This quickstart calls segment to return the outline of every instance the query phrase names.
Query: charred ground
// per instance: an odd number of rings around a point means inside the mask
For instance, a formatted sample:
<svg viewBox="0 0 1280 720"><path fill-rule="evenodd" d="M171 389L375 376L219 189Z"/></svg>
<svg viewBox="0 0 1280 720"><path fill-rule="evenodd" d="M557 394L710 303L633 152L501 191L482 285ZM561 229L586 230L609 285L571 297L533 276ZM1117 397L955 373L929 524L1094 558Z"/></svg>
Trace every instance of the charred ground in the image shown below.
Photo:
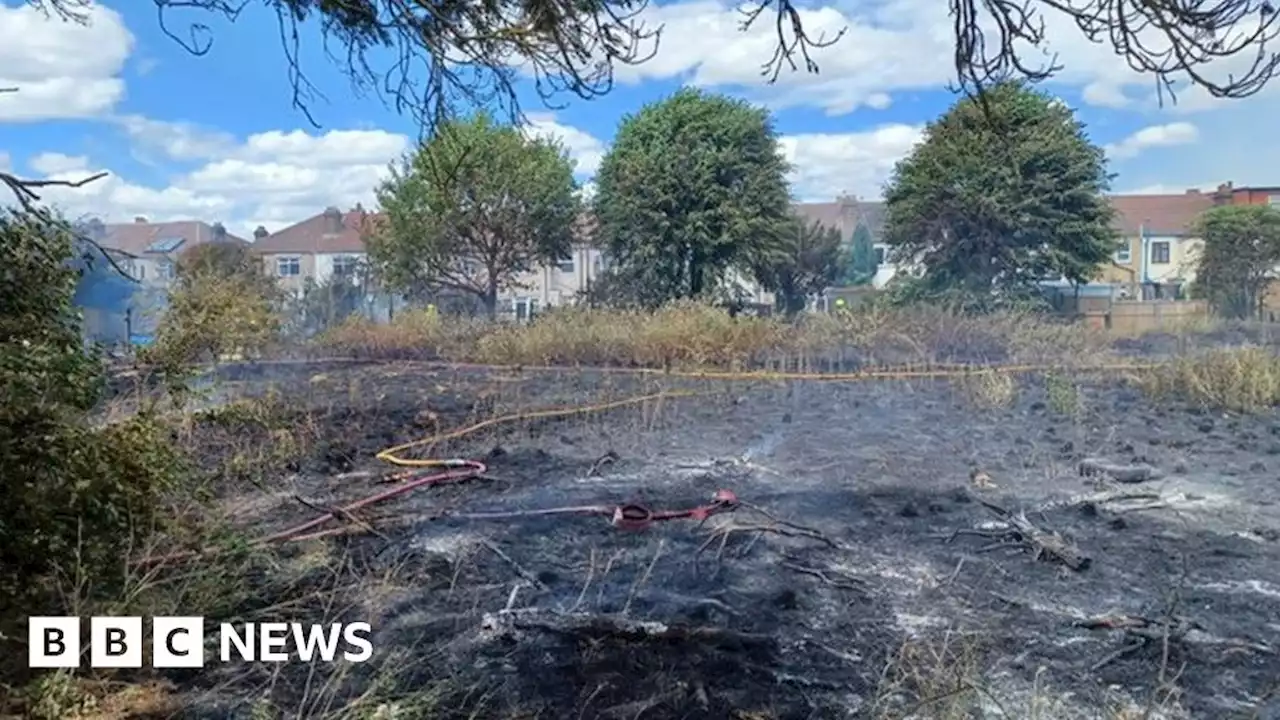
<svg viewBox="0 0 1280 720"><path fill-rule="evenodd" d="M594 371L512 372L449 369L414 363L340 363L225 368L215 382L224 397L257 397L212 410L191 425L190 438L239 526L264 535L378 490L390 467L373 457L381 449L504 414L552 406L582 406L661 390L699 393L555 420L519 420L423 450L425 456L478 458L489 464L486 478L412 493L359 515L376 532L285 546L225 608L226 617L361 618L374 622L377 659L330 675L236 670L174 678L186 717L250 717L264 707L314 717L346 707L353 716L607 718L1120 717L1126 706L1151 707L1155 717L1277 717L1280 623L1280 415L1229 415L1151 402L1121 377L1022 376L1000 403L982 402L974 380L715 382ZM697 506L722 487L770 514L745 508L705 523L663 522L642 533L621 533L598 517L456 518L448 513L642 502L656 508ZM979 500L1027 513L1037 526L1067 535L1093 562L1078 573L1015 548L980 552L991 540L950 534L996 519ZM1082 502L1033 513L1046 503L1106 490L1077 471L1081 460L1100 457L1119 464L1149 464L1164 477L1119 489L1156 493L1158 508ZM1184 637L1173 631L1111 660L1136 634L1079 627L1083 620L1116 613L1155 620L1186 616L1202 627Z"/></svg>

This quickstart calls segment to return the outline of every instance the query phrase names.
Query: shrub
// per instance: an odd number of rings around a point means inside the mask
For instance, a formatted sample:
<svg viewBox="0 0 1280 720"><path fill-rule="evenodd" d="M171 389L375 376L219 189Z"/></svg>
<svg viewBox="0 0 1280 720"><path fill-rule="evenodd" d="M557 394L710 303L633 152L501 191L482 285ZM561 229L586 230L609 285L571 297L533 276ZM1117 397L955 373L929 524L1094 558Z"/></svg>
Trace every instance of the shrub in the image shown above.
<svg viewBox="0 0 1280 720"><path fill-rule="evenodd" d="M195 247L180 259L176 284L169 297L168 307L158 327L156 343L146 354L146 359L162 365L184 365L207 360L217 360L226 354L247 355L259 353L279 336L281 324L279 310L280 294L273 279L266 275L259 261L243 246L227 243L211 243Z"/></svg>
<svg viewBox="0 0 1280 720"><path fill-rule="evenodd" d="M96 429L88 419L103 389L104 373L99 357L83 348L78 314L72 303L78 272L67 262L78 243L67 225L54 217L0 210L0 402L0 494L5 500L0 526L0 634L18 638L22 632L10 626L29 614L56 614L56 581L60 572L75 572L78 592L107 587L122 576L124 551L149 531L157 519L157 494L178 479L183 465L165 428L146 412L120 423Z"/></svg>
<svg viewBox="0 0 1280 720"><path fill-rule="evenodd" d="M1197 356L1177 359L1157 366L1140 378L1141 387L1150 396L1157 399L1176 399L1209 408L1242 412L1257 412L1280 405L1280 358L1264 348L1239 348L1214 350Z"/></svg>

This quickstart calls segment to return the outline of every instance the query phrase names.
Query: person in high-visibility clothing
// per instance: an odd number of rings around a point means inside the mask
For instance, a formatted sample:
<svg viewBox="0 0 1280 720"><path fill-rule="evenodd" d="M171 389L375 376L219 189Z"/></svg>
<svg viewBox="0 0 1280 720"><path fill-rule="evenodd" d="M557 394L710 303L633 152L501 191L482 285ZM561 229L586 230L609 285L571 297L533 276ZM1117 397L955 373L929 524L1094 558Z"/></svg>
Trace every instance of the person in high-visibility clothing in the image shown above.
<svg viewBox="0 0 1280 720"><path fill-rule="evenodd" d="M846 309L846 299L843 297L837 297L834 304L837 311L840 311Z"/></svg>

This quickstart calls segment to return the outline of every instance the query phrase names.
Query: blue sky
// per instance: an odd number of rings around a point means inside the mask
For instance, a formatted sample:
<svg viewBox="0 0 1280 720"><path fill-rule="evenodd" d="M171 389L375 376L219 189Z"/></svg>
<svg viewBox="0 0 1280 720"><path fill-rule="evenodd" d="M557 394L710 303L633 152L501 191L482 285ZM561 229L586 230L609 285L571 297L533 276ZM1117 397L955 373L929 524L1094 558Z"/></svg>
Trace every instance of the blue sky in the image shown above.
<svg viewBox="0 0 1280 720"><path fill-rule="evenodd" d="M254 3L234 25L203 12L169 13L167 25L184 38L192 21L210 24L211 48L195 57L161 30L152 2L108 2L94 11L86 28L42 17L16 0L0 0L0 86L20 87L19 93L0 94L0 162L31 176L72 177L89 170L110 170L110 178L80 191L55 191L49 196L73 214L94 213L118 222L141 214L156 220L189 217L221 221L245 236L260 223L272 231L333 205L370 204L372 188L417 131L409 119L397 116L375 96L358 96L326 55L317 28L303 27L302 67L326 97L309 103L319 129L295 108L274 15ZM547 110L530 94L524 98L532 129L560 137L580 162L580 179L588 181L620 118L688 83L769 105L794 165L793 190L799 200L830 199L842 191L875 198L894 163L910 149L924 123L940 114L955 98L944 88L950 77L950 21L935 0L809 3L805 21L811 32L848 30L836 45L815 51L821 74L786 72L771 86L760 77L760 65L772 51L769 22L753 33L741 33L733 6L711 0L653 4L648 20L666 26L657 57L642 66L620 69L618 85L608 96L590 101L561 95L562 109ZM1269 170L1280 157L1267 141L1277 105L1271 88L1251 99L1221 102L1188 90L1177 106L1159 107L1150 80L1132 73L1106 47L1091 45L1061 22L1050 22L1050 41L1066 68L1048 89L1078 110L1095 141L1107 147L1117 191L1175 191L1233 181L1238 185L1280 184Z"/></svg>

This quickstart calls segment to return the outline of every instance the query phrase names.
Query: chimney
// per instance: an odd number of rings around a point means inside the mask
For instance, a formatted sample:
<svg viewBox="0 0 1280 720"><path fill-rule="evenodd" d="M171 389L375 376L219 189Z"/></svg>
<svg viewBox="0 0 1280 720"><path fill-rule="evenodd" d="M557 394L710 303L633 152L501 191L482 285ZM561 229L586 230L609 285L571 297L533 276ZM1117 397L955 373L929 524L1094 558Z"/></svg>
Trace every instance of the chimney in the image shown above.
<svg viewBox="0 0 1280 720"><path fill-rule="evenodd" d="M216 241L225 241L226 239L227 232L224 225L220 222L215 222L212 227L213 233L213 239Z"/></svg>
<svg viewBox="0 0 1280 720"><path fill-rule="evenodd" d="M837 197L838 213L838 226L843 242L849 242L856 230L859 219L858 207L856 196L844 191Z"/></svg>
<svg viewBox="0 0 1280 720"><path fill-rule="evenodd" d="M267 237L269 233L264 227L260 225L254 230L253 234L255 241L261 240Z"/></svg>
<svg viewBox="0 0 1280 720"><path fill-rule="evenodd" d="M1214 205L1226 205L1232 203L1234 187L1232 182L1228 182L1219 185L1213 196Z"/></svg>
<svg viewBox="0 0 1280 720"><path fill-rule="evenodd" d="M137 224L146 224L148 221L145 216L135 216L134 221Z"/></svg>
<svg viewBox="0 0 1280 720"><path fill-rule="evenodd" d="M331 234L337 234L342 232L343 226L343 220L341 211L336 206L329 206L323 213L325 220L325 232Z"/></svg>
<svg viewBox="0 0 1280 720"><path fill-rule="evenodd" d="M1197 188L1190 188L1186 190L1186 195L1199 195L1201 191Z"/></svg>
<svg viewBox="0 0 1280 720"><path fill-rule="evenodd" d="M86 232L92 239L101 241L105 239L106 235L106 229L104 223L98 218L94 217L88 221L86 228Z"/></svg>

